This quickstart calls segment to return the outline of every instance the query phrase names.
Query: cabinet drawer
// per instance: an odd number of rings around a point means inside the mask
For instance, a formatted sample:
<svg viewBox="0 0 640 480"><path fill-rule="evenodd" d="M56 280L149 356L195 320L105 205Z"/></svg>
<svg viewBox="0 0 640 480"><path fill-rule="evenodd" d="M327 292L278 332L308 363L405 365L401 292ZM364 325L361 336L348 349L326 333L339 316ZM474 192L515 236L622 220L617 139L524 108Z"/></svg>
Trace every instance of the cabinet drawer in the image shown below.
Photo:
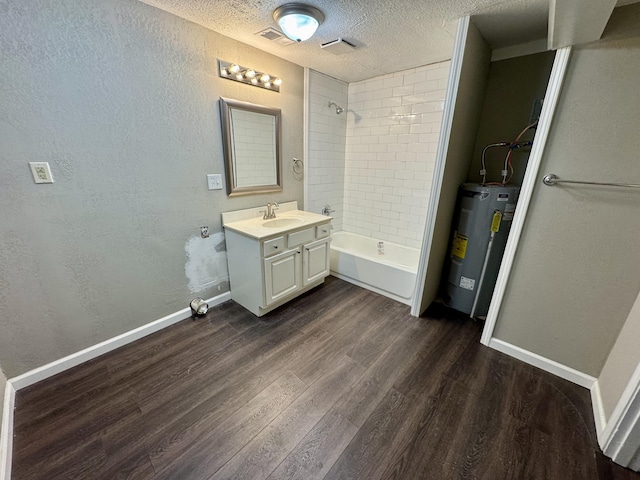
<svg viewBox="0 0 640 480"><path fill-rule="evenodd" d="M313 240L314 240L314 228L309 228L307 229L292 233L288 235L288 248L291 248Z"/></svg>
<svg viewBox="0 0 640 480"><path fill-rule="evenodd" d="M284 237L278 237L273 239L265 241L263 245L263 253L264 257L267 257L277 253L279 253L285 250L284 243Z"/></svg>
<svg viewBox="0 0 640 480"><path fill-rule="evenodd" d="M321 225L320 225L316 227L316 238L318 239L326 237L330 235L330 231L331 227L329 223Z"/></svg>

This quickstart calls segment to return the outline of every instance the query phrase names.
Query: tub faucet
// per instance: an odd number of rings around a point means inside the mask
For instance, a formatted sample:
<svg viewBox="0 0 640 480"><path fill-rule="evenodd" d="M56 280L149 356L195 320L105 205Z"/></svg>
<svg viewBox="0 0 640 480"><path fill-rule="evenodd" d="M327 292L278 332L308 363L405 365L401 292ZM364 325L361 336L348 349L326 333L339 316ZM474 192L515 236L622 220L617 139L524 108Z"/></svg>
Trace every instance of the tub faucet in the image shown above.
<svg viewBox="0 0 640 480"><path fill-rule="evenodd" d="M279 208L279 204L276 202L268 202L266 206L267 209L264 214L263 219L265 219L263 220L276 218L275 210Z"/></svg>

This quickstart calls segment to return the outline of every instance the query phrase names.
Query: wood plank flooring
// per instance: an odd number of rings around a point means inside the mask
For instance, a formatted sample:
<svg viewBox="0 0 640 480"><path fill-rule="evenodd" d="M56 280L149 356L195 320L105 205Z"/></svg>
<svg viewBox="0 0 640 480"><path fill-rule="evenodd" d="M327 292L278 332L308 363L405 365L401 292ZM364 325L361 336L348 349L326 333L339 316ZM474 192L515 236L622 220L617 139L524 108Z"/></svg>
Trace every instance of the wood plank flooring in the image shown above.
<svg viewBox="0 0 640 480"><path fill-rule="evenodd" d="M12 479L272 479L548 479L640 479L640 475L616 466L598 452L588 391L478 344L482 326L444 307L433 307L423 319L412 318L406 306L331 277L324 285L259 319L231 301L212 309L206 318L185 321L17 393Z"/></svg>

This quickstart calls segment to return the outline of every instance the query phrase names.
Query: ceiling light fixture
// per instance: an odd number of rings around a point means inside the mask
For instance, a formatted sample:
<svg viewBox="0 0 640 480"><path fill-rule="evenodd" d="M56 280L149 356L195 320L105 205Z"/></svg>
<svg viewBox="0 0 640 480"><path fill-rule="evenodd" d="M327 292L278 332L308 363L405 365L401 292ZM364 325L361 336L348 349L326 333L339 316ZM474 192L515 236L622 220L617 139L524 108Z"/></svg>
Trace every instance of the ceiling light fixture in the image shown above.
<svg viewBox="0 0 640 480"><path fill-rule="evenodd" d="M289 3L278 7L273 13L273 17L287 37L295 41L299 42L307 40L314 34L318 27L324 20L324 15L319 9L305 4L297 3Z"/></svg>

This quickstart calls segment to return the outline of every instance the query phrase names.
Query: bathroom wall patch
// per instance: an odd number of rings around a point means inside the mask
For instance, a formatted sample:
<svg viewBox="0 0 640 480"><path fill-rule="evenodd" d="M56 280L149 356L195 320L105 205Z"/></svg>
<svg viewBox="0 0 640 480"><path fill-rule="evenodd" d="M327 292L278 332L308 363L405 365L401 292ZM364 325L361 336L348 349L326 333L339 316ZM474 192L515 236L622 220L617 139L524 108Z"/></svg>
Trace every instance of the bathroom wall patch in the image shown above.
<svg viewBox="0 0 640 480"><path fill-rule="evenodd" d="M228 272L224 233L219 232L210 235L208 238L203 238L198 235L190 238L185 245L185 251L187 259L185 266L185 274L189 282L188 285L191 293L199 293L213 286L228 282L229 277Z"/></svg>

